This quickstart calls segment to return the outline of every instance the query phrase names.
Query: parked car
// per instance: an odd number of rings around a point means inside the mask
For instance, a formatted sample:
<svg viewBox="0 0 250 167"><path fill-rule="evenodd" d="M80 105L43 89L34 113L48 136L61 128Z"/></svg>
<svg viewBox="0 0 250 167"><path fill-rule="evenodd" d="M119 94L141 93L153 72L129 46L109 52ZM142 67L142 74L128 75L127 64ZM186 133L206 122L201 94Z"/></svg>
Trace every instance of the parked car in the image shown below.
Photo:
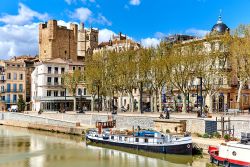
<svg viewBox="0 0 250 167"><path fill-rule="evenodd" d="M12 105L10 109L11 112L18 112L18 106L16 105Z"/></svg>

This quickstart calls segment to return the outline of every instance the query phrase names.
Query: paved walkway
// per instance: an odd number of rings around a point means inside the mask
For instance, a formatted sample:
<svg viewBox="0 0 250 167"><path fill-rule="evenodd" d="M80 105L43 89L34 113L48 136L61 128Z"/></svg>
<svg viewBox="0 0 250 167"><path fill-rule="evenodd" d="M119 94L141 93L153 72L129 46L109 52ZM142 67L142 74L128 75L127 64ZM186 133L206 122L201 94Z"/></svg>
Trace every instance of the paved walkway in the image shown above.
<svg viewBox="0 0 250 167"><path fill-rule="evenodd" d="M212 118L198 118L196 113L184 113L186 114L181 113L177 113L173 112L175 113L170 113L170 118L177 119L197 119L195 118L202 119L210 119L215 120L217 116L217 118L219 118L223 116L228 117L229 117L233 120L244 120L249 119L250 121L250 115L248 112L242 113L240 113L236 115L226 115L223 113L214 113L212 114ZM119 112L116 114L124 116L135 116L150 117L157 118L161 115L160 114L159 112L145 112L141 114L142 113L136 112ZM96 114L103 115L110 115L111 113L110 111L106 112L102 111L98 112L97 111L91 112L92 111L88 111L84 113L92 115L90 114L98 115ZM29 114L34 115L38 115L38 112L28 111L23 112ZM67 111L66 114L81 114L71 111ZM56 112L45 112L42 114L54 114L58 112ZM62 113L57 113L60 114Z"/></svg>

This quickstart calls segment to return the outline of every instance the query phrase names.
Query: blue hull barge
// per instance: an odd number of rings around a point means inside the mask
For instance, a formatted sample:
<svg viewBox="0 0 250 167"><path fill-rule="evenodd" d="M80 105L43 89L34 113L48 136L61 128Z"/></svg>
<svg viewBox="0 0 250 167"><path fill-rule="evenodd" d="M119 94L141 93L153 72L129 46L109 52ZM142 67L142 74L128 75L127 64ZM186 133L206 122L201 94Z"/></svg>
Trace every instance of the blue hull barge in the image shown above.
<svg viewBox="0 0 250 167"><path fill-rule="evenodd" d="M190 136L186 137L182 137L172 136L168 134L164 134L159 132L142 130L142 131L137 132L132 135L127 135L113 134L109 131L104 131L103 133L99 133L96 131L91 131L86 135L86 139L90 142L102 144L129 148L138 150L142 150L159 153L168 154L190 155L192 155L192 139Z"/></svg>

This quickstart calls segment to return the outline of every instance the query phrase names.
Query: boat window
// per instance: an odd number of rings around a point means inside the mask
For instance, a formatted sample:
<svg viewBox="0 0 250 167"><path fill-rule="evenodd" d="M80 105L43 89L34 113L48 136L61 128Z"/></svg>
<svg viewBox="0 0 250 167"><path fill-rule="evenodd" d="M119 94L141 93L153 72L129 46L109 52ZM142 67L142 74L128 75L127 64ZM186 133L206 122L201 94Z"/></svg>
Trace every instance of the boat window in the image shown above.
<svg viewBox="0 0 250 167"><path fill-rule="evenodd" d="M114 140L114 136L111 136L111 139Z"/></svg>
<svg viewBox="0 0 250 167"><path fill-rule="evenodd" d="M127 137L125 137L124 140L127 141Z"/></svg>
<svg viewBox="0 0 250 167"><path fill-rule="evenodd" d="M122 140L122 138L123 137L119 136L119 140Z"/></svg>
<svg viewBox="0 0 250 167"><path fill-rule="evenodd" d="M139 142L139 138L136 138L135 141L138 142Z"/></svg>
<svg viewBox="0 0 250 167"><path fill-rule="evenodd" d="M146 143L148 143L148 138L145 138L144 141Z"/></svg>

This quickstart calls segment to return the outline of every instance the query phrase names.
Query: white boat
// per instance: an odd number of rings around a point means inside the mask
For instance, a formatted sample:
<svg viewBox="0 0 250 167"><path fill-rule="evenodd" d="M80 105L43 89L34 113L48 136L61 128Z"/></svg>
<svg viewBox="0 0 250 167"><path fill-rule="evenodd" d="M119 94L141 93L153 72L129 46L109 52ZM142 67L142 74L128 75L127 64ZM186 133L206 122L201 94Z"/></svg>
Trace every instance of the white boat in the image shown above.
<svg viewBox="0 0 250 167"><path fill-rule="evenodd" d="M129 148L154 152L168 154L173 154L192 155L192 139L190 136L182 137L172 136L168 134L164 134L156 131L141 130L143 131L136 132L132 135L123 135L107 133L108 132L101 133L97 133L97 131L91 131L86 135L86 139L94 143L98 143Z"/></svg>
<svg viewBox="0 0 250 167"><path fill-rule="evenodd" d="M226 143L223 143L218 146L209 146L208 152L209 150L210 158L211 162L216 164L218 165L222 165L226 167L233 166L250 167L250 133L247 134L247 135L244 133L242 133L242 137L240 142L235 141L231 141Z"/></svg>

